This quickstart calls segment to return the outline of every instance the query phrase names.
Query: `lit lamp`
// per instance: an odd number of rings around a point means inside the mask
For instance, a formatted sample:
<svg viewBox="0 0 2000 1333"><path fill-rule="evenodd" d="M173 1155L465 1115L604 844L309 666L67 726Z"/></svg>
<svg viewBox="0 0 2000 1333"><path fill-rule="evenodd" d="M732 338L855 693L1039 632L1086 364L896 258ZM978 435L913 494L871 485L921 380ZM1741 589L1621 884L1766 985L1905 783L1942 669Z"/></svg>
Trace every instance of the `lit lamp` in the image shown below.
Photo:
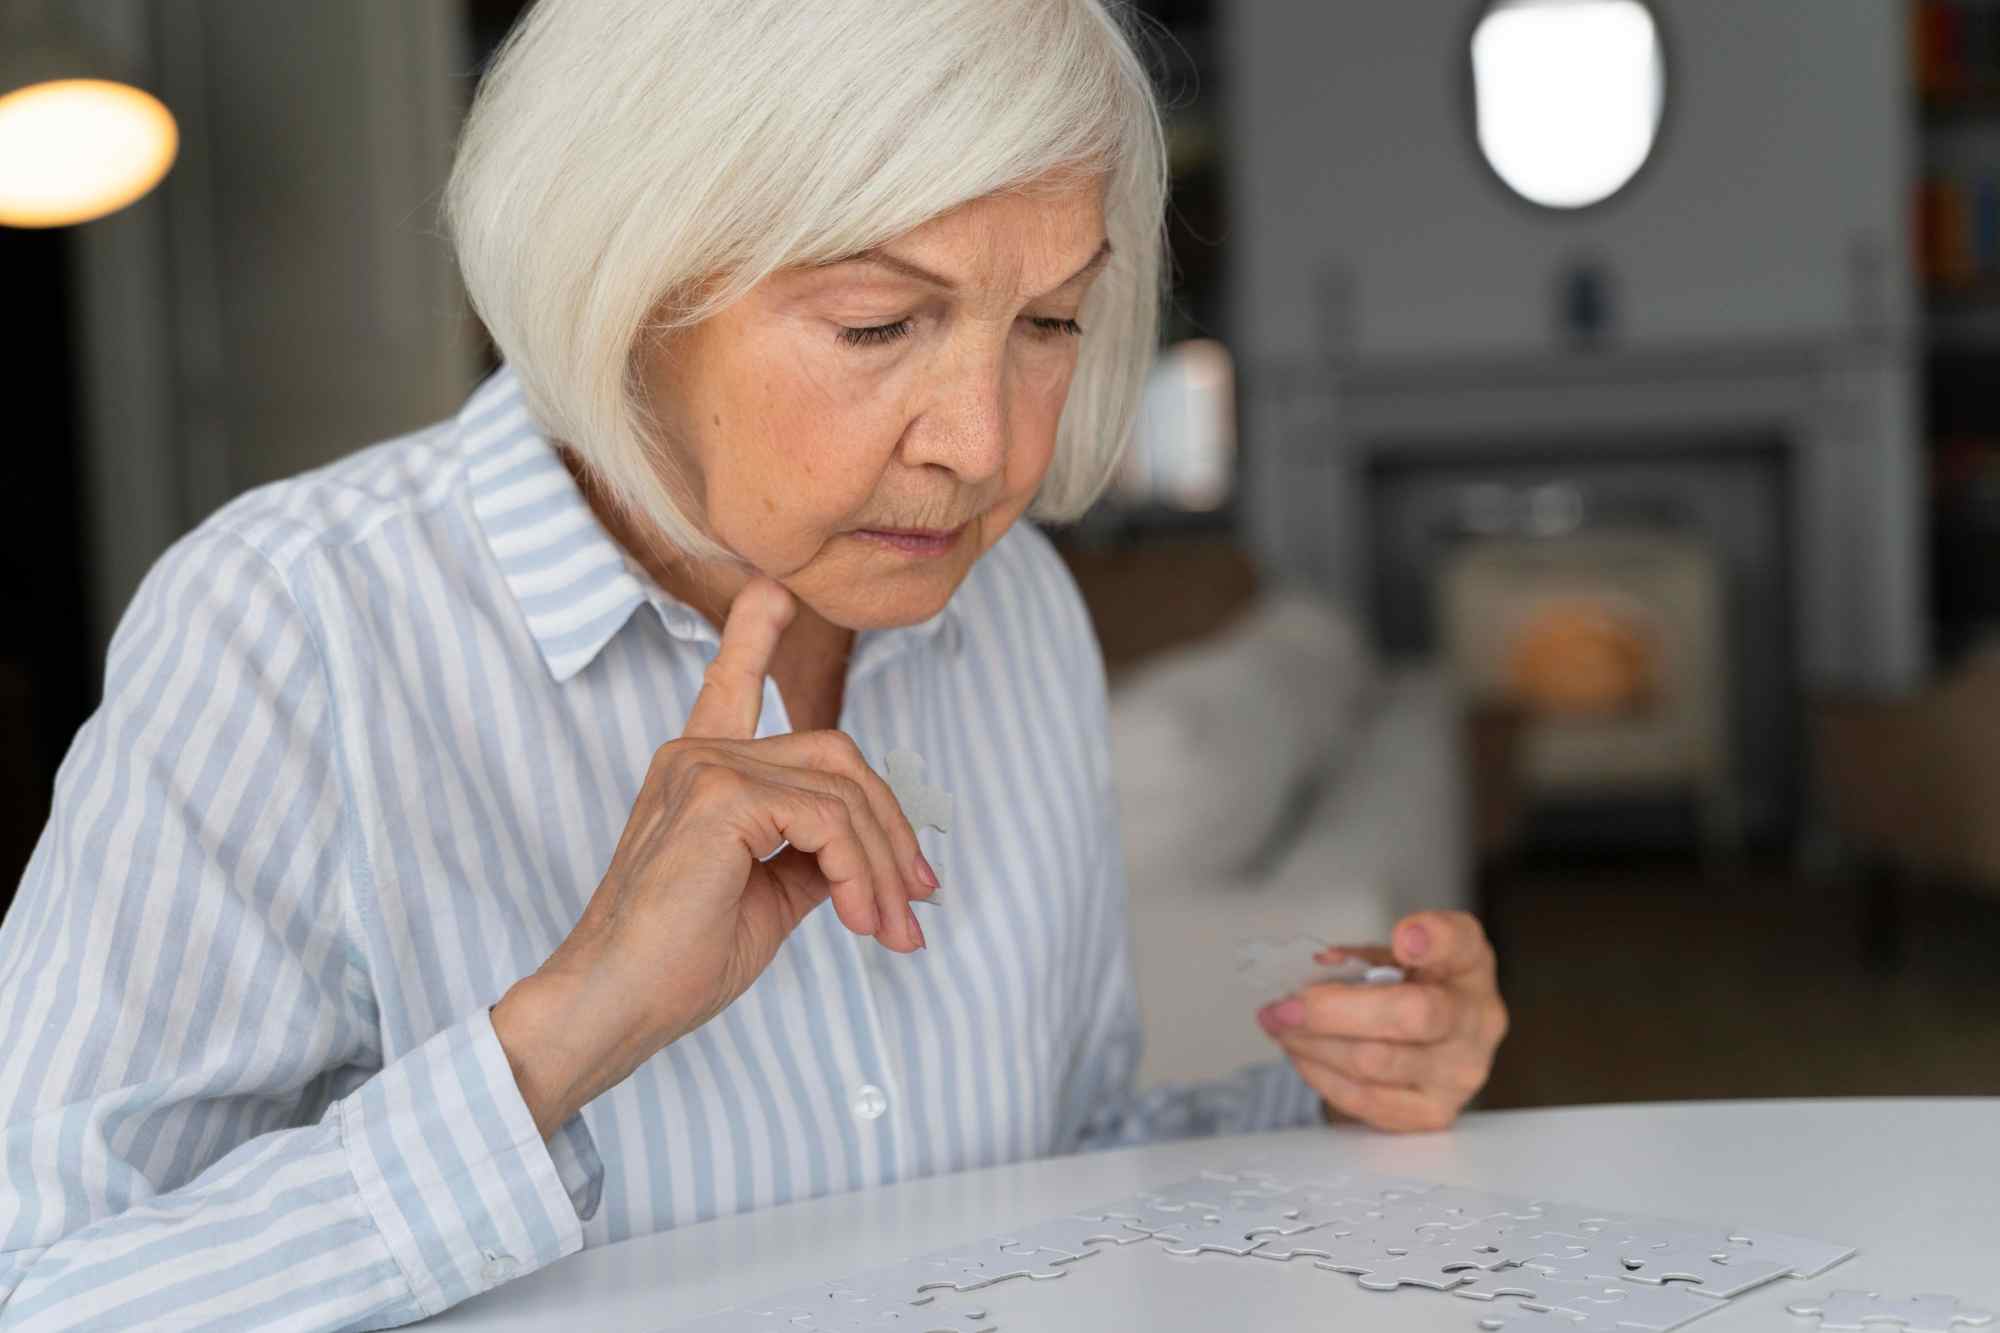
<svg viewBox="0 0 2000 1333"><path fill-rule="evenodd" d="M137 87L111 55L57 19L51 7L38 0L0 0L0 225L41 229L85 222L110 214L141 198L163 178L175 160L180 139L174 117L158 99Z"/></svg>

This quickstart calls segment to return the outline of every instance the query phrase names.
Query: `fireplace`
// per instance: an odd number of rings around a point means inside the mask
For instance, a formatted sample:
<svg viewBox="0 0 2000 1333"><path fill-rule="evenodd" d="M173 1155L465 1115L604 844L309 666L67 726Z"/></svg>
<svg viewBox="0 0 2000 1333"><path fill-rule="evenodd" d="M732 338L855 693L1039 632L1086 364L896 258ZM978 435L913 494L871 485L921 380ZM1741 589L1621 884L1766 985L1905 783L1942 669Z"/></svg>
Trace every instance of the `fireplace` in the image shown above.
<svg viewBox="0 0 2000 1333"><path fill-rule="evenodd" d="M1923 680L1928 657L1915 460L1916 420L1906 345L1859 337L1675 349L1608 349L1590 356L1510 354L1388 361L1268 362L1244 368L1245 512L1259 562L1365 609L1389 654L1451 656L1472 695L1508 691L1538 712L1534 783L1548 795L1589 787L1640 799L1642 769L1695 797L1701 835L1713 842L1784 840L1800 830L1803 702L1814 691L1898 694ZM1581 586L1592 543L1625 543L1627 577ZM1506 603L1506 623L1447 626L1452 596ZM1669 613L1655 595L1670 585L1692 591ZM1690 693L1672 674L1692 670L1714 682ZM1710 665L1664 657L1677 645ZM1692 756L1706 743L1713 753L1707 769Z"/></svg>
<svg viewBox="0 0 2000 1333"><path fill-rule="evenodd" d="M1638 458L1612 456L1585 437L1562 443L1508 441L1476 451L1410 447L1389 450L1368 469L1373 622L1391 655L1436 655L1451 663L1469 703L1509 705L1524 717L1520 779L1531 800L1590 811L1600 825L1618 807L1683 805L1703 846L1720 853L1788 834L1797 797L1799 690L1788 592L1785 451L1778 441L1658 439Z"/></svg>

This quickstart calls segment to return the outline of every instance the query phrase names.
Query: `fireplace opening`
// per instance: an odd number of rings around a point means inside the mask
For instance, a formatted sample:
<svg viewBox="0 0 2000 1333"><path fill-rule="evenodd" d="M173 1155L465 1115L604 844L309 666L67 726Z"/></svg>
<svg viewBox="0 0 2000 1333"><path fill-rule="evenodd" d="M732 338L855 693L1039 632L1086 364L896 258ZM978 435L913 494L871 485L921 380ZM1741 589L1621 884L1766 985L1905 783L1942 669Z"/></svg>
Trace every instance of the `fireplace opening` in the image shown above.
<svg viewBox="0 0 2000 1333"><path fill-rule="evenodd" d="M1365 471L1370 613L1385 653L1439 658L1451 665L1469 706L1508 710L1518 721L1512 773L1524 807L1519 840L1532 851L1665 851L1693 846L1710 853L1787 848L1800 826L1802 711L1794 618L1787 450L1782 435L1617 442L1615 450L1589 438L1439 442L1399 438L1375 455Z"/></svg>

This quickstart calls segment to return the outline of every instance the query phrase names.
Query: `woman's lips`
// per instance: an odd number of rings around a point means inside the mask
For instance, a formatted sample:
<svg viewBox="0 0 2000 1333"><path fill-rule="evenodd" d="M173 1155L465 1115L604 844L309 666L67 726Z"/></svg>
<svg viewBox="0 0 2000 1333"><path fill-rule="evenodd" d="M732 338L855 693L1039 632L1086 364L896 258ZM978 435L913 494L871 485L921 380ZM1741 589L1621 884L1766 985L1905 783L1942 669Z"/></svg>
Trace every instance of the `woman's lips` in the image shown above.
<svg viewBox="0 0 2000 1333"><path fill-rule="evenodd" d="M913 555L941 555L952 549L967 527L963 524L945 533L896 531L858 530L855 535L890 549Z"/></svg>

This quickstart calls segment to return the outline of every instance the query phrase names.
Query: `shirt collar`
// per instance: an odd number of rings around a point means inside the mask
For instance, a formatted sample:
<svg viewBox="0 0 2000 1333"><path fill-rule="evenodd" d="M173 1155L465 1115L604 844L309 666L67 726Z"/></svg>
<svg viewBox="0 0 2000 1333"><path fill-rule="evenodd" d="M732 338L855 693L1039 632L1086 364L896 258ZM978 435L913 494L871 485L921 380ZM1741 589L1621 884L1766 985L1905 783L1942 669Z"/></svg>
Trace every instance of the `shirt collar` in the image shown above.
<svg viewBox="0 0 2000 1333"><path fill-rule="evenodd" d="M455 419L474 516L554 680L563 683L589 665L642 604L652 606L665 630L678 640L719 649L719 634L703 615L664 590L599 522L553 445L527 411L516 374L504 363L473 390ZM955 597L933 616L911 625L857 632L847 679L855 681L908 650L932 644L951 654L963 645L963 628Z"/></svg>

